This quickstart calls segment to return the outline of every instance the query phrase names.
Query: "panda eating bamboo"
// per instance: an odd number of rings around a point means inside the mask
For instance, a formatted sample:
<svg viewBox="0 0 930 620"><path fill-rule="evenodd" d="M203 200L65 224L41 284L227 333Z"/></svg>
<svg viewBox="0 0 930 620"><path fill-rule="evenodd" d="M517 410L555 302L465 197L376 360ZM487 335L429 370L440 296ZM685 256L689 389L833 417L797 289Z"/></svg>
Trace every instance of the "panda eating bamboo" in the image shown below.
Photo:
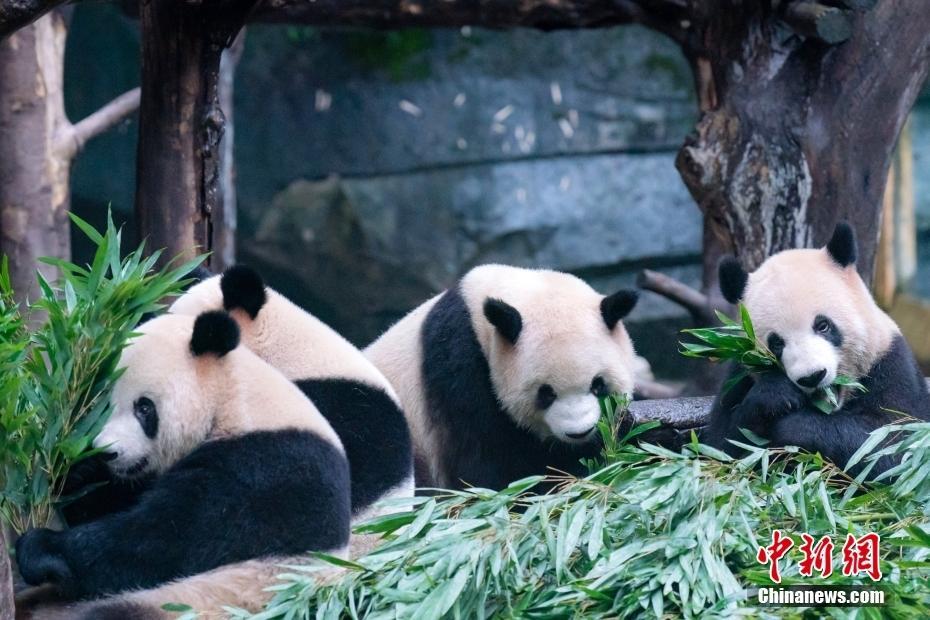
<svg viewBox="0 0 930 620"><path fill-rule="evenodd" d="M749 275L733 257L722 260L719 271L722 294L730 303L743 303L752 318L756 333L781 362L784 372L771 371L755 378L748 377L719 395L714 405L704 441L734 453L740 450L728 440L746 441L739 429L743 427L770 441L772 447L792 445L819 453L843 468L871 431L907 416L930 421L930 397L923 377L911 351L893 320L877 306L856 269L856 240L851 226L840 222L826 247L819 249L794 249L775 254ZM841 390L839 410L827 415L811 405L808 398L815 390L831 385L839 374L858 380L868 390L862 394ZM874 466L871 476L885 471L895 464L890 456L883 456Z"/></svg>

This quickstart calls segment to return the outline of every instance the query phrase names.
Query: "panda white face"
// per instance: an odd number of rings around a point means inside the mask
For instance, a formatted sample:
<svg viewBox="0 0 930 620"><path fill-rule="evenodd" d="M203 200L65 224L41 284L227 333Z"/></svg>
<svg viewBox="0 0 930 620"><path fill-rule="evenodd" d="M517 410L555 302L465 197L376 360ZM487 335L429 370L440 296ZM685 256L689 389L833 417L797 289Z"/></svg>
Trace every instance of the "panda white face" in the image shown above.
<svg viewBox="0 0 930 620"><path fill-rule="evenodd" d="M802 316L790 326L777 329L767 329L766 342L769 349L781 362L788 377L803 390L810 392L831 385L839 373L843 340L843 333L833 320L823 314L818 314L804 324Z"/></svg>
<svg viewBox="0 0 930 620"><path fill-rule="evenodd" d="M596 425L600 417L600 398L613 393L630 395L633 390L634 353L632 343L620 319L631 310L636 300L635 293L624 291L608 297L601 296L579 278L563 273L489 265L472 270L462 281L462 293L470 309L477 337L488 360L494 390L504 409L518 425L528 429L541 439L553 439L570 444L584 444L597 438Z"/></svg>
<svg viewBox="0 0 930 620"><path fill-rule="evenodd" d="M826 248L787 250L770 257L754 273L746 274L735 260L727 259L721 263L720 280L724 296L732 303L742 302L752 318L756 334L780 360L788 377L799 387L808 393L831 384L840 374L857 379L864 377L887 348L898 330L893 321L878 308L855 268L855 239L850 227L841 223Z"/></svg>
<svg viewBox="0 0 930 620"><path fill-rule="evenodd" d="M201 359L194 356L192 350L193 317L164 315L151 320L138 328L139 336L129 343L121 355L120 366L125 369L115 385L111 397L112 412L109 419L94 441L94 446L105 451L110 469L117 476L131 478L153 473L162 473L204 440L209 432L212 418L210 399L204 392L210 389L208 366L216 364L216 357Z"/></svg>

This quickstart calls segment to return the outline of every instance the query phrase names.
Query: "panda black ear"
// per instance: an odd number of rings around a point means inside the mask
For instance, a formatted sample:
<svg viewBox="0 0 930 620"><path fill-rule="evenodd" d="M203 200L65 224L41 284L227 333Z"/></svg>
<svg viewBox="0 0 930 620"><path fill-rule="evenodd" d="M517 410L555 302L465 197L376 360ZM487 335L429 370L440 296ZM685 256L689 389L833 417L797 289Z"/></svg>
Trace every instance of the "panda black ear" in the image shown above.
<svg viewBox="0 0 930 620"><path fill-rule="evenodd" d="M854 229L845 221L840 221L836 226L832 236L826 247L829 254L834 261L844 268L856 262L857 256L857 244Z"/></svg>
<svg viewBox="0 0 930 620"><path fill-rule="evenodd" d="M618 322L630 313L635 306L638 300L638 292L631 290L621 290L611 295L605 297L601 300L600 307L601 314L608 329L612 331Z"/></svg>
<svg viewBox="0 0 930 620"><path fill-rule="evenodd" d="M730 304L738 304L743 295L748 279L748 275L736 258L732 256L728 256L721 259L718 266L719 286L724 297Z"/></svg>
<svg viewBox="0 0 930 620"><path fill-rule="evenodd" d="M215 354L220 358L237 347L240 339L240 332L235 320L223 311L217 310L202 313L196 318L190 345L190 350L195 357L207 354Z"/></svg>
<svg viewBox="0 0 930 620"><path fill-rule="evenodd" d="M484 304L483 310L486 318L510 344L516 344L520 333L522 329L522 318L518 310L512 306L498 299L487 298Z"/></svg>
<svg viewBox="0 0 930 620"><path fill-rule="evenodd" d="M267 301L267 297L263 280L259 273L246 265L236 265L227 269L221 278L220 285L223 296L224 307L228 312L237 309L244 310L253 320Z"/></svg>

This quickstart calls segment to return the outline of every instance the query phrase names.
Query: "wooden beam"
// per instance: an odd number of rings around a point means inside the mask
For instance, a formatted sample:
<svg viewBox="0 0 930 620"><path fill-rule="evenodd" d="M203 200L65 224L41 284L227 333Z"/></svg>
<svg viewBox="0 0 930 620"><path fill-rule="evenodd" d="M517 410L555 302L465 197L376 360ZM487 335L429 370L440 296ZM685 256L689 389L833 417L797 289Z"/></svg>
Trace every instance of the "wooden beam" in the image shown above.
<svg viewBox="0 0 930 620"><path fill-rule="evenodd" d="M678 19L687 19L687 0L525 0L518 2L507 0L443 0L438 2L419 0L264 0L256 10L251 19L274 22L301 23L312 25L349 25L380 28L482 26L492 28L524 27L544 30L593 28L632 23L644 23L657 18L678 28Z"/></svg>
<svg viewBox="0 0 930 620"><path fill-rule="evenodd" d="M0 0L0 39L33 22L53 9L67 2L67 0L18 0L12 1Z"/></svg>

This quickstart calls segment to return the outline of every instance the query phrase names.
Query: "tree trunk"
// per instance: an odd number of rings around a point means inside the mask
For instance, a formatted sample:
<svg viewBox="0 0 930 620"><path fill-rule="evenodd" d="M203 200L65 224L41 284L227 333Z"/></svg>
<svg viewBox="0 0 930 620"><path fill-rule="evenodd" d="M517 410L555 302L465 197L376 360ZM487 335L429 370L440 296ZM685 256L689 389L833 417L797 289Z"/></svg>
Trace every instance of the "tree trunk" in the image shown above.
<svg viewBox="0 0 930 620"><path fill-rule="evenodd" d="M8 550L8 544L5 535L5 527L0 523L0 620L13 620L15 611L12 569L11 561Z"/></svg>
<svg viewBox="0 0 930 620"><path fill-rule="evenodd" d="M226 122L221 146L219 191L220 195L220 205L214 216L214 249L211 266L216 272L235 264L235 239L237 226L236 213L236 172L234 154L234 127L233 102L235 72L244 49L246 29L242 29L230 47L224 51L221 58L218 91L219 102Z"/></svg>
<svg viewBox="0 0 930 620"><path fill-rule="evenodd" d="M691 36L683 47L693 66L702 117L679 154L677 165L688 188L706 216L712 234L722 246L736 252L746 268L754 269L768 256L783 249L824 245L838 219L848 219L857 231L860 243L859 270L868 283L872 278L884 187L895 140L927 75L930 58L930 13L921 4L902 0L883 0L872 12L841 12L809 2L784 5L784 13L761 4L718 0L694 9ZM823 17L848 20L846 29L837 21L820 22ZM846 39L838 45L826 44L837 39ZM805 11L792 10L803 3Z"/></svg>
<svg viewBox="0 0 930 620"><path fill-rule="evenodd" d="M55 277L55 269L37 262L42 255L70 259L70 226L67 214L70 204L70 170L73 160L88 140L108 129L139 106L139 89L127 92L73 126L65 115L63 85L64 53L70 10L59 8L0 42L0 254L9 255L12 281L18 300L35 300L39 294L35 273L38 268L49 279Z"/></svg>
<svg viewBox="0 0 930 620"><path fill-rule="evenodd" d="M69 165L56 154L56 139L65 124L63 90L63 57L67 26L65 18L56 10L0 42L0 253L9 256L12 281L19 300L36 299L39 294L35 273L37 267L48 277L55 275L50 267L37 265L39 256L70 257L69 227L67 213L69 205Z"/></svg>
<svg viewBox="0 0 930 620"><path fill-rule="evenodd" d="M137 161L136 217L141 237L147 239L151 248L166 248L163 261L178 256L185 258L216 249L214 219L221 206L221 144L225 123L218 92L221 55L240 29L253 3L249 1L233 0L211 3L190 3L167 0L149 0L140 2L140 17L142 36L142 101Z"/></svg>

